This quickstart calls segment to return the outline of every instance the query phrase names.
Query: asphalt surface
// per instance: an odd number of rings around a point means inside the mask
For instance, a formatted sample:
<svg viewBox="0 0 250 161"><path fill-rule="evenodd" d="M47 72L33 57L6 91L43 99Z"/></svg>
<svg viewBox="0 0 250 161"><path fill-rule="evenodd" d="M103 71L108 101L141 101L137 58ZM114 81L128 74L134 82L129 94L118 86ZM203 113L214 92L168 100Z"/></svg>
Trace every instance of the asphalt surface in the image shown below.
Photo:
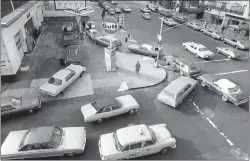
<svg viewBox="0 0 250 161"><path fill-rule="evenodd" d="M143 157L137 159L150 160L166 160L171 159L175 160L196 159L202 160L203 159L215 160L222 159L235 159L234 146L238 147L244 152L249 152L249 118L249 108L248 103L238 107L232 104L223 102L220 96L209 90L198 85L192 93L175 109L169 107L161 103L155 99L157 95L168 83L164 83L153 88L130 91L122 93L103 93L99 95L87 96L75 99L44 103L40 112L30 115L14 116L6 120L2 120L2 130L1 137L2 143L10 131L26 129L41 126L49 126L53 125L65 127L72 126L82 126L86 127L87 133L87 143L85 151L82 155L73 157L55 157L46 159L78 159L99 160L98 144L98 137L102 134L112 132L129 124L139 124L143 123L150 125L162 123L166 123L173 136L177 141L177 147L166 154L159 154ZM181 44L187 41L193 41L201 43L214 52L216 46L222 45L222 43L183 26L180 27L163 32L163 46L168 53L173 54L179 54L192 61L197 62L197 64L204 72L216 74L248 69L248 59L239 61L227 60L216 62L203 63L204 60L198 59L190 53L184 50ZM93 100L106 96L118 96L123 95L128 92L137 100L141 107L137 115L129 115L127 114L109 119L100 125L84 122L80 109L81 106ZM122 2L130 5L132 9L131 13L125 15L125 21L126 27L132 34L136 38L142 42L156 44L156 36L159 32L160 26L159 13L152 13L152 20L149 21L142 19L139 9L141 6L132 2ZM248 89L248 76L246 71L241 73L227 74L222 76L238 83L246 89ZM93 64L90 72L101 72L102 68L95 67L103 64L102 56L98 58L89 60ZM86 53L103 53L103 48L96 45L83 49ZM200 114L199 110L207 116L216 125L216 129L204 116ZM221 55L217 54L212 60L227 59ZM101 15L101 10L96 6L95 18ZM227 136L235 146L229 144L220 132Z"/></svg>

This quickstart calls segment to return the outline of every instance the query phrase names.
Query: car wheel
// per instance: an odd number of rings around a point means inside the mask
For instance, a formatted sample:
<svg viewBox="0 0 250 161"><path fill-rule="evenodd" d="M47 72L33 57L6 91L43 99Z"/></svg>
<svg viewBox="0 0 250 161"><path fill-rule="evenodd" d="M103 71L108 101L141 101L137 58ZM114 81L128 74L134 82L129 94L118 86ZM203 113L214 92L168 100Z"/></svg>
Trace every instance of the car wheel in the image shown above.
<svg viewBox="0 0 250 161"><path fill-rule="evenodd" d="M80 75L80 77L82 77L84 73L84 70Z"/></svg>
<svg viewBox="0 0 250 161"><path fill-rule="evenodd" d="M224 44L226 44L226 41L223 41Z"/></svg>
<svg viewBox="0 0 250 161"><path fill-rule="evenodd" d="M60 62L60 64L61 66L65 65L64 62L64 61L61 57Z"/></svg>
<svg viewBox="0 0 250 161"><path fill-rule="evenodd" d="M231 59L233 58L229 55L228 58Z"/></svg>
<svg viewBox="0 0 250 161"><path fill-rule="evenodd" d="M239 106L239 103L234 103L235 106Z"/></svg>
<svg viewBox="0 0 250 161"><path fill-rule="evenodd" d="M98 119L96 122L99 124L103 122L105 120L101 118L102 119Z"/></svg>
<svg viewBox="0 0 250 161"><path fill-rule="evenodd" d="M239 47L237 44L235 47L238 51Z"/></svg>
<svg viewBox="0 0 250 161"><path fill-rule="evenodd" d="M199 56L196 52L195 56L198 58L199 58Z"/></svg>
<svg viewBox="0 0 250 161"><path fill-rule="evenodd" d="M186 44L185 46L184 44L184 49L187 50Z"/></svg>
<svg viewBox="0 0 250 161"><path fill-rule="evenodd" d="M168 148L163 148L160 152L163 154L167 153L168 152Z"/></svg>
<svg viewBox="0 0 250 161"><path fill-rule="evenodd" d="M27 112L31 114L34 113L34 110L32 109Z"/></svg>
<svg viewBox="0 0 250 161"><path fill-rule="evenodd" d="M75 155L75 153L71 152L72 153L67 153L66 155L71 157Z"/></svg>
<svg viewBox="0 0 250 161"><path fill-rule="evenodd" d="M205 87L206 85L204 81L202 81L201 84L202 87Z"/></svg>
<svg viewBox="0 0 250 161"><path fill-rule="evenodd" d="M222 100L226 102L228 100L227 97L228 96L223 95L222 98Z"/></svg>
<svg viewBox="0 0 250 161"><path fill-rule="evenodd" d="M133 115L135 112L135 110L133 109L129 111L129 114Z"/></svg>

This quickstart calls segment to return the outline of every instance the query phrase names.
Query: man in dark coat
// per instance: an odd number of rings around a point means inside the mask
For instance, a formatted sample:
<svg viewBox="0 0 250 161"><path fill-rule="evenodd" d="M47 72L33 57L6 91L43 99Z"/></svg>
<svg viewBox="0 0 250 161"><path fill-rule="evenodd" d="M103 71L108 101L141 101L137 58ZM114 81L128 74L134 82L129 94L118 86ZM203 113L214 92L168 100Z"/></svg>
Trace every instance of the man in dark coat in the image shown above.
<svg viewBox="0 0 250 161"><path fill-rule="evenodd" d="M136 69L135 69L138 76L141 66L138 60L135 66Z"/></svg>
<svg viewBox="0 0 250 161"><path fill-rule="evenodd" d="M105 15L105 10L103 8L102 15L102 21L104 19Z"/></svg>

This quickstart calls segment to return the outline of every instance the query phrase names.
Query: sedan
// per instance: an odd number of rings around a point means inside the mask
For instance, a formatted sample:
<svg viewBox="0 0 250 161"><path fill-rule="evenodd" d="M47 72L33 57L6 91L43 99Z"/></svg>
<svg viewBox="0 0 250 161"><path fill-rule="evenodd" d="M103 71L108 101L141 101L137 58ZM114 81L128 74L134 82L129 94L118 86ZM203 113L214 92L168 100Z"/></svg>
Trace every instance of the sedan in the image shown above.
<svg viewBox="0 0 250 161"><path fill-rule="evenodd" d="M157 11L153 5L147 5L146 7L150 10L154 12L156 12Z"/></svg>
<svg viewBox="0 0 250 161"><path fill-rule="evenodd" d="M165 18L163 21L163 23L171 27L173 26L177 26L179 24L177 22L170 18Z"/></svg>
<svg viewBox="0 0 250 161"><path fill-rule="evenodd" d="M35 111L40 109L41 107L41 101L39 97L37 96L31 95L29 96L25 95L27 96L16 97L12 96L4 97L1 98L1 116L6 116L10 114L13 114L21 112L27 112L32 113Z"/></svg>
<svg viewBox="0 0 250 161"><path fill-rule="evenodd" d="M172 13L165 9L160 9L159 11L160 15L162 15L168 17L172 17L173 16Z"/></svg>
<svg viewBox="0 0 250 161"><path fill-rule="evenodd" d="M157 153L167 153L170 148L172 149L176 148L176 139L173 137L168 129L166 124L159 124L148 126L144 124L139 124L141 125L136 125L122 128L110 133L101 135L100 137L99 144L98 143L99 148L100 156L102 160L126 160L140 157Z"/></svg>
<svg viewBox="0 0 250 161"><path fill-rule="evenodd" d="M140 9L141 12L146 13L151 13L151 12L148 8L144 7Z"/></svg>
<svg viewBox="0 0 250 161"><path fill-rule="evenodd" d="M192 22L187 22L186 25L188 27L192 28L192 29L200 31L201 30L203 26L201 24Z"/></svg>
<svg viewBox="0 0 250 161"><path fill-rule="evenodd" d="M134 45L129 45L128 48L131 52L133 52L144 55L151 57L155 57L153 58L157 57L157 50L156 52L155 47L152 46L147 44L137 45L132 44Z"/></svg>
<svg viewBox="0 0 250 161"><path fill-rule="evenodd" d="M62 69L56 73L43 84L40 86L39 91L45 94L52 96L56 96L61 93L69 86L78 78L82 76L82 75L86 70L86 68L81 66L82 65L76 65L72 64L70 65L64 69Z"/></svg>
<svg viewBox="0 0 250 161"><path fill-rule="evenodd" d="M109 98L111 97L105 98L103 98L92 102L81 107L81 111L84 117L85 122L94 122L101 123L106 119L111 117L120 115L126 113L132 114L136 113L139 108L140 108L139 105L135 99L130 95L124 95L126 96L121 96L114 98Z"/></svg>
<svg viewBox="0 0 250 161"><path fill-rule="evenodd" d="M122 42L120 40L113 36L97 36L93 38L93 42L97 44L99 44L105 47L111 46L110 45L110 40L111 42L113 47L117 47L115 48L118 49L122 46Z"/></svg>
<svg viewBox="0 0 250 161"><path fill-rule="evenodd" d="M86 131L84 127L54 127L49 126L45 127L39 127L28 129L30 130L11 131L3 143L1 147L1 159L5 160L20 159L40 158L56 156L61 156L65 155L72 156L75 154L80 154L84 152L86 141Z"/></svg>
<svg viewBox="0 0 250 161"><path fill-rule="evenodd" d="M151 18L151 17L150 13L142 13L142 17L147 20L150 20Z"/></svg>
<svg viewBox="0 0 250 161"><path fill-rule="evenodd" d="M217 39L220 40L225 36L219 32L213 31L214 30L201 29L201 32L205 35L207 35L213 38L213 39Z"/></svg>
<svg viewBox="0 0 250 161"><path fill-rule="evenodd" d="M65 49L63 58L60 59L61 65L77 64L80 64L79 46L80 45L73 45L69 46Z"/></svg>
<svg viewBox="0 0 250 161"><path fill-rule="evenodd" d="M248 50L249 48L249 43L247 42L237 40L233 38L223 37L225 38L222 38L223 43L228 44L236 48L237 49Z"/></svg>
<svg viewBox="0 0 250 161"><path fill-rule="evenodd" d="M115 7L115 12L117 13L121 13L121 9L119 7Z"/></svg>
<svg viewBox="0 0 250 161"><path fill-rule="evenodd" d="M215 55L210 51L203 45L198 43L192 42L187 42L182 44L185 50L187 50L194 54L197 58L209 59Z"/></svg>
<svg viewBox="0 0 250 161"><path fill-rule="evenodd" d="M125 5L126 6L122 6L122 8L121 8L123 12L127 12L125 13L131 12L131 8L129 6Z"/></svg>
<svg viewBox="0 0 250 161"><path fill-rule="evenodd" d="M244 57L244 54L240 52L239 51L232 48L224 47L216 47L218 53L222 54L226 56L230 59L240 59Z"/></svg>
<svg viewBox="0 0 250 161"><path fill-rule="evenodd" d="M93 41L95 37L100 36L99 32L95 29L91 29L86 31L86 36L90 38L89 39Z"/></svg>
<svg viewBox="0 0 250 161"><path fill-rule="evenodd" d="M116 13L114 8L110 8L108 11L109 14L111 15L115 15L115 13Z"/></svg>
<svg viewBox="0 0 250 161"><path fill-rule="evenodd" d="M221 78L218 77L211 74L205 74L200 76L199 75L198 79L203 87L207 87L211 90L212 90L221 96L222 96L222 100L226 102L227 101L234 103L237 107L238 106L245 103L249 101L249 95L245 92L242 91L239 86L227 79Z"/></svg>
<svg viewBox="0 0 250 161"><path fill-rule="evenodd" d="M113 5L117 5L119 3L116 1L111 1L112 6Z"/></svg>

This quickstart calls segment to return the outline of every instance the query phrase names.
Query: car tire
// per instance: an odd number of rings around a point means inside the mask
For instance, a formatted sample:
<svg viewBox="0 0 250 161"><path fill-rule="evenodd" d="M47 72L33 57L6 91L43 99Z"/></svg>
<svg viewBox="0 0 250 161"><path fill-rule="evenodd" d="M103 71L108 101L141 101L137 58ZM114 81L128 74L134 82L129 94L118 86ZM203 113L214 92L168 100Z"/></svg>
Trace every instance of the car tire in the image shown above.
<svg viewBox="0 0 250 161"><path fill-rule="evenodd" d="M166 147L167 148L163 148L160 152L162 154L163 154L167 153L169 149Z"/></svg>
<svg viewBox="0 0 250 161"><path fill-rule="evenodd" d="M206 85L204 81L201 81L201 85L202 87L206 87Z"/></svg>
<svg viewBox="0 0 250 161"><path fill-rule="evenodd" d="M223 101L226 102L227 102L228 98L227 100L227 96L223 95L222 98Z"/></svg>
<svg viewBox="0 0 250 161"><path fill-rule="evenodd" d="M239 47L237 44L235 47L238 51Z"/></svg>
<svg viewBox="0 0 250 161"><path fill-rule="evenodd" d="M80 75L80 77L82 77L84 73L84 70Z"/></svg>
<svg viewBox="0 0 250 161"><path fill-rule="evenodd" d="M135 115L135 110L133 109L132 108L129 112L129 114L133 115L134 113Z"/></svg>
<svg viewBox="0 0 250 161"><path fill-rule="evenodd" d="M71 157L75 155L75 153L71 152L72 153L67 153L66 155Z"/></svg>
<svg viewBox="0 0 250 161"><path fill-rule="evenodd" d="M224 44L226 44L226 41L223 41Z"/></svg>
<svg viewBox="0 0 250 161"><path fill-rule="evenodd" d="M187 50L186 44L185 46L184 44L184 49Z"/></svg>
<svg viewBox="0 0 250 161"><path fill-rule="evenodd" d="M232 58L229 54L228 59L232 59Z"/></svg>
<svg viewBox="0 0 250 161"><path fill-rule="evenodd" d="M101 118L95 121L98 122L96 123L100 124L105 120Z"/></svg>
<svg viewBox="0 0 250 161"><path fill-rule="evenodd" d="M196 52L195 55L198 59L199 57L199 56Z"/></svg>
<svg viewBox="0 0 250 161"><path fill-rule="evenodd" d="M32 109L30 110L28 110L29 115L30 114L34 113L34 110Z"/></svg>

